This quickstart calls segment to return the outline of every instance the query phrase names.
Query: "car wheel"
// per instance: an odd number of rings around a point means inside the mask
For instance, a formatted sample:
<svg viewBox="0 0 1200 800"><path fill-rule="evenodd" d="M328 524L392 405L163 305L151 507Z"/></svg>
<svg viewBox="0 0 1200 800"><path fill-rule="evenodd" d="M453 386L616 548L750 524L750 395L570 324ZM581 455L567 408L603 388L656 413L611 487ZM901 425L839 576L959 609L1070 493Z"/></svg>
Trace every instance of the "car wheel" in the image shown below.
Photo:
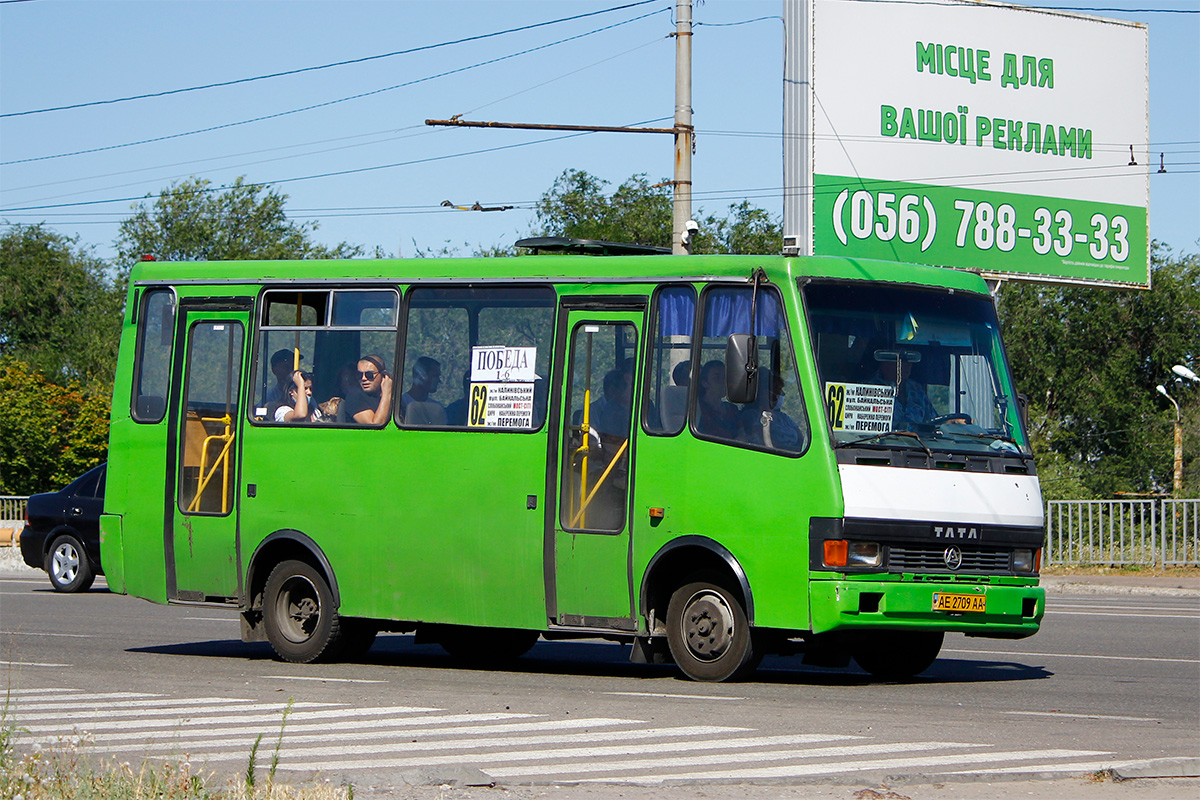
<svg viewBox="0 0 1200 800"><path fill-rule="evenodd" d="M731 591L712 580L700 580L684 585L674 592L669 603L667 617L667 636L670 652L676 663L686 676L694 680L716 682L744 677L755 669L760 659L743 605Z"/></svg>
<svg viewBox="0 0 1200 800"><path fill-rule="evenodd" d="M56 591L69 593L86 591L93 584L95 576L83 546L75 536L63 534L54 540L46 558L45 568L53 587Z"/></svg>
<svg viewBox="0 0 1200 800"><path fill-rule="evenodd" d="M852 647L851 654L857 664L871 675L884 680L904 680L914 677L929 668L938 657L945 634L939 631L885 631L872 634Z"/></svg>
<svg viewBox="0 0 1200 800"><path fill-rule="evenodd" d="M264 588L263 610L265 630L270 644L281 659L296 663L309 663L323 658L330 659L338 653L341 635L341 624L328 583L314 567L301 561L290 560L279 563L271 572Z"/></svg>

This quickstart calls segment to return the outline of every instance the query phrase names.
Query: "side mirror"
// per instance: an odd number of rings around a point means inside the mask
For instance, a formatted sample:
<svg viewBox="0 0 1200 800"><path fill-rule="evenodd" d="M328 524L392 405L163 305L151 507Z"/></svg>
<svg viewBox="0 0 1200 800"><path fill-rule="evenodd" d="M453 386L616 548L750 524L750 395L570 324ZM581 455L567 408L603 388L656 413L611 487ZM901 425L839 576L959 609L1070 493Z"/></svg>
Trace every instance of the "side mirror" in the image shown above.
<svg viewBox="0 0 1200 800"><path fill-rule="evenodd" d="M1017 394L1017 400L1019 415L1026 436L1030 436L1028 409L1029 403L1028 396L1024 394Z"/></svg>
<svg viewBox="0 0 1200 800"><path fill-rule="evenodd" d="M731 334L727 339L725 363L726 369L726 397L730 403L745 404L754 402L757 396L758 386L758 353L757 338L750 334Z"/></svg>

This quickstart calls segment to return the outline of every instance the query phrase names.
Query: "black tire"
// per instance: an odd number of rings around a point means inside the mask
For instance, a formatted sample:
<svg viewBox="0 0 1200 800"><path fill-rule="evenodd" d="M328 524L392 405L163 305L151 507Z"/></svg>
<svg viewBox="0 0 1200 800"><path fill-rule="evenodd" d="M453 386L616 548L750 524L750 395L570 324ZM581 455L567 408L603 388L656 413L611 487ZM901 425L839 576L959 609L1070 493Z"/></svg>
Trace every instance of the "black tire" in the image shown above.
<svg viewBox="0 0 1200 800"><path fill-rule="evenodd" d="M435 637L441 647L452 657L480 665L489 666L514 661L527 653L539 639L540 634L536 631L517 629L485 628L465 626L446 625L436 628Z"/></svg>
<svg viewBox="0 0 1200 800"><path fill-rule="evenodd" d="M95 575L84 547L74 535L64 534L55 538L46 556L45 568L54 589L59 592L70 593L87 591L94 583Z"/></svg>
<svg viewBox="0 0 1200 800"><path fill-rule="evenodd" d="M697 681L719 682L744 677L756 669L761 656L756 647L744 607L736 595L714 580L697 580L680 587L670 598L667 615L667 636L670 652L675 662L686 676Z"/></svg>
<svg viewBox="0 0 1200 800"><path fill-rule="evenodd" d="M342 636L341 621L334 604L332 593L326 581L316 569L305 562L290 560L277 564L267 578L263 599L263 618L268 640L279 657L292 663L309 663L322 659L329 660L338 654Z"/></svg>
<svg viewBox="0 0 1200 800"><path fill-rule="evenodd" d="M912 631L885 631L872 634L855 644L851 649L852 657L860 667L875 677L886 680L906 680L920 674L931 666L939 654L944 638L944 632Z"/></svg>

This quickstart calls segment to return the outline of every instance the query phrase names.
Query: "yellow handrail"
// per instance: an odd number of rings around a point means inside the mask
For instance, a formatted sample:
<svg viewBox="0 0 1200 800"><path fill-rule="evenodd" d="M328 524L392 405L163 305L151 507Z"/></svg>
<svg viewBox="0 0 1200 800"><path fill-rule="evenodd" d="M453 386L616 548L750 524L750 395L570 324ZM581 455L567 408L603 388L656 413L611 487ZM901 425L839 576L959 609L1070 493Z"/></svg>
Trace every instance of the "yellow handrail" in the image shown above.
<svg viewBox="0 0 1200 800"><path fill-rule="evenodd" d="M229 454L234 438L232 431L232 417L226 413L223 417L215 418L209 418L223 423L225 427L225 433L206 437L202 445L202 456L197 491L186 511L190 513L198 511L204 491L219 467L223 468L223 489L221 501L221 514L228 513L229 481ZM215 440L225 442L221 452L213 462L211 470L207 471L208 449L209 443Z"/></svg>
<svg viewBox="0 0 1200 800"><path fill-rule="evenodd" d="M583 516L586 509L590 504L596 493L606 480L614 467L628 448L629 441L627 438L623 443L598 479L591 492L582 501L582 505L572 522L571 527L581 527L583 524Z"/></svg>

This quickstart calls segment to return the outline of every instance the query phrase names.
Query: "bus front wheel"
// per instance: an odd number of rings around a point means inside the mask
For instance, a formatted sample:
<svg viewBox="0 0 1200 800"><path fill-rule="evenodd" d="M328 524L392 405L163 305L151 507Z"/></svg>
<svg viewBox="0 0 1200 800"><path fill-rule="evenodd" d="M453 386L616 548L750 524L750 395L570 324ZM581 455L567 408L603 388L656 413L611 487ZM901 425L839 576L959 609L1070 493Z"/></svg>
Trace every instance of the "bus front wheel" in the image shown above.
<svg viewBox="0 0 1200 800"><path fill-rule="evenodd" d="M938 657L945 634L940 631L882 631L870 635L854 645L851 650L852 657L860 667L875 677L887 680L904 680L914 677L929 668Z"/></svg>
<svg viewBox="0 0 1200 800"><path fill-rule="evenodd" d="M745 610L735 595L718 583L708 580L700 580L686 584L674 592L668 605L667 636L670 653L685 676L698 681L719 682L746 676L756 667L760 657L756 650Z"/></svg>
<svg viewBox="0 0 1200 800"><path fill-rule="evenodd" d="M279 563L271 572L265 585L263 605L264 622L268 640L281 660L297 663L309 663L334 653L340 637L340 622L328 584L318 571L305 562L290 560Z"/></svg>

